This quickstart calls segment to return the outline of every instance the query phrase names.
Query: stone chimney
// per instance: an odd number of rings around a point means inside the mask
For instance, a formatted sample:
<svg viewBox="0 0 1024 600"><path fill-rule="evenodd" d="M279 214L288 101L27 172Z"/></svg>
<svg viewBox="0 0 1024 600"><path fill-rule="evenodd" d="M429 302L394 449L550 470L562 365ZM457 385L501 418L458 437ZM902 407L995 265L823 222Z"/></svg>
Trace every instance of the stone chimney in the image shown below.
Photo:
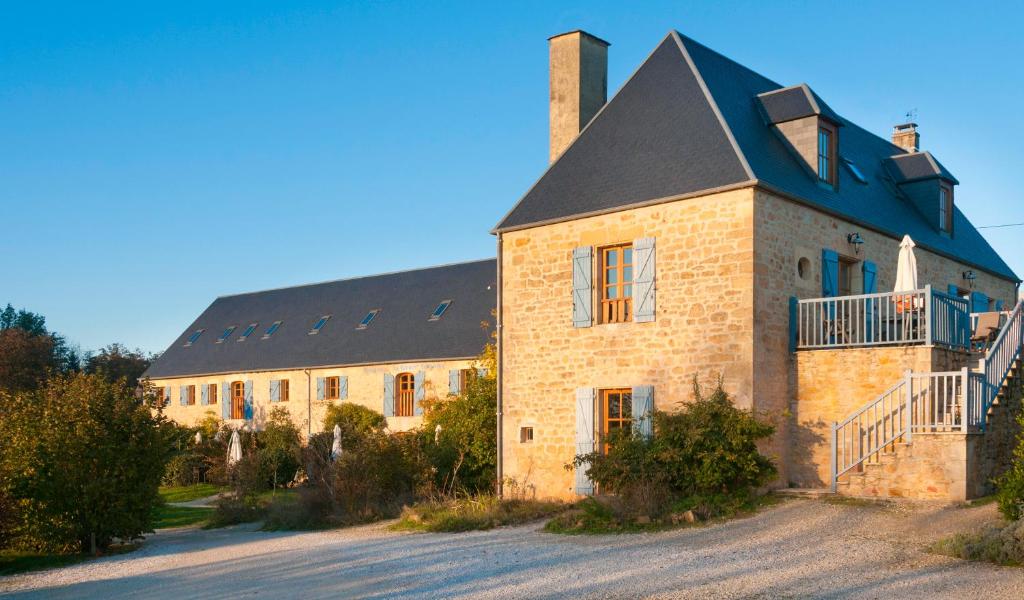
<svg viewBox="0 0 1024 600"><path fill-rule="evenodd" d="M607 101L607 50L609 43L580 30L549 37L550 75L550 163L554 161L570 144Z"/></svg>
<svg viewBox="0 0 1024 600"><path fill-rule="evenodd" d="M910 152L917 152L919 148L920 137L917 131L917 124L912 122L897 125L893 128L892 139L892 143Z"/></svg>

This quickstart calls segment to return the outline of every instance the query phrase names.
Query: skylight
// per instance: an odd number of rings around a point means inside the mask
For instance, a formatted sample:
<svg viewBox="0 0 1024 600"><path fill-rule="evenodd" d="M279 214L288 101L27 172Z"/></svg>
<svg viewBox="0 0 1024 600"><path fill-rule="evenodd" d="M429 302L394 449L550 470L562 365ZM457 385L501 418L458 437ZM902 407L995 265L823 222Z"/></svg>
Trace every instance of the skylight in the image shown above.
<svg viewBox="0 0 1024 600"><path fill-rule="evenodd" d="M199 329L194 332L190 336L187 341L184 345L186 347L193 345L197 341L201 335L206 329Z"/></svg>
<svg viewBox="0 0 1024 600"><path fill-rule="evenodd" d="M246 327L242 334L237 341L241 342L246 340L255 330L259 323L252 323Z"/></svg>
<svg viewBox="0 0 1024 600"><path fill-rule="evenodd" d="M357 329L366 329L369 324L373 321L376 316L380 311L380 309L373 309L367 314L357 327Z"/></svg>
<svg viewBox="0 0 1024 600"><path fill-rule="evenodd" d="M448 308L453 301L449 299L447 300L443 300L432 313L429 319L431 321L438 321Z"/></svg>
<svg viewBox="0 0 1024 600"><path fill-rule="evenodd" d="M857 165L847 158L843 158L843 163L853 176L859 183L866 184L867 180Z"/></svg>
<svg viewBox="0 0 1024 600"><path fill-rule="evenodd" d="M233 325L226 328L216 342L219 344L224 342L238 327Z"/></svg>
<svg viewBox="0 0 1024 600"><path fill-rule="evenodd" d="M275 321L266 331L262 338L263 339L267 339L271 337L275 333L282 323L282 321Z"/></svg>
<svg viewBox="0 0 1024 600"><path fill-rule="evenodd" d="M308 333L310 335L314 335L318 333L324 326L329 319L330 319L331 315L324 315L316 322Z"/></svg>

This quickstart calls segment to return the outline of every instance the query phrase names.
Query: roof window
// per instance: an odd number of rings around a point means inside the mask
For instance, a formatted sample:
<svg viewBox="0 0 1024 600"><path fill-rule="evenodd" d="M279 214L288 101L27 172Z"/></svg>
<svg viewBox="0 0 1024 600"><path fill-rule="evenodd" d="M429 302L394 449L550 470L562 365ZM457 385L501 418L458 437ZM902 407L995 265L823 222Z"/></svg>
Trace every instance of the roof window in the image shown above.
<svg viewBox="0 0 1024 600"><path fill-rule="evenodd" d="M329 319L330 319L331 315L324 315L314 324L308 334L313 335L318 334L319 332L324 326Z"/></svg>
<svg viewBox="0 0 1024 600"><path fill-rule="evenodd" d="M867 179L857 165L850 160L844 157L842 160L844 165L851 174L859 183L863 184L867 184Z"/></svg>
<svg viewBox="0 0 1024 600"><path fill-rule="evenodd" d="M357 327L357 329L366 329L368 326L374 319L380 311L380 309L373 309L367 314Z"/></svg>
<svg viewBox="0 0 1024 600"><path fill-rule="evenodd" d="M271 337L278 329L282 323L282 321L275 321L266 331L262 338L263 339L267 339Z"/></svg>
<svg viewBox="0 0 1024 600"><path fill-rule="evenodd" d="M246 327L242 334L237 341L241 342L246 340L255 330L259 323L252 323Z"/></svg>
<svg viewBox="0 0 1024 600"><path fill-rule="evenodd" d="M191 334L184 345L186 348L194 344L205 330L206 329L199 329Z"/></svg>
<svg viewBox="0 0 1024 600"><path fill-rule="evenodd" d="M223 331L221 336L217 339L216 343L219 344L224 342L238 327L233 325L228 327Z"/></svg>
<svg viewBox="0 0 1024 600"><path fill-rule="evenodd" d="M429 319L431 321L438 321L448 308L452 302L452 300L448 299L442 301L432 313Z"/></svg>

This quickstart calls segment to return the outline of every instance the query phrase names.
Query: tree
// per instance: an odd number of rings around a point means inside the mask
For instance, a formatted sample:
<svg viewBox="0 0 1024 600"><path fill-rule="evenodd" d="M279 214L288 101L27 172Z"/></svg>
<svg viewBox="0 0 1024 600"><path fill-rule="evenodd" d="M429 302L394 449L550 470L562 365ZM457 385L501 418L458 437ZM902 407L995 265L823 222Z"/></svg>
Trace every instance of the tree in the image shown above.
<svg viewBox="0 0 1024 600"><path fill-rule="evenodd" d="M15 539L19 547L56 552L76 552L106 548L115 538L129 541L152 529L153 508L159 504L158 487L170 452L169 425L159 413L153 414L148 407L139 404L132 391L120 382L112 383L96 375L74 374L52 376L42 388L6 396L0 428L0 495L17 504Z"/></svg>
<svg viewBox="0 0 1024 600"><path fill-rule="evenodd" d="M271 412L263 430L257 434L258 457L263 471L266 475L273 491L280 485L289 483L293 480L300 466L301 450L302 445L300 431L293 421L286 407L274 407Z"/></svg>
<svg viewBox="0 0 1024 600"><path fill-rule="evenodd" d="M87 356L84 367L85 372L91 374L97 374L112 382L122 378L126 380L129 387L134 389L137 385L139 379L152 362L152 357L148 356L139 349L133 351L118 343L113 343L100 350L98 354Z"/></svg>
<svg viewBox="0 0 1024 600"><path fill-rule="evenodd" d="M47 330L44 316L22 309L16 310L9 303L0 313L0 390L10 392L33 389L42 384L51 372L64 373L80 369L78 352L69 345L63 337Z"/></svg>

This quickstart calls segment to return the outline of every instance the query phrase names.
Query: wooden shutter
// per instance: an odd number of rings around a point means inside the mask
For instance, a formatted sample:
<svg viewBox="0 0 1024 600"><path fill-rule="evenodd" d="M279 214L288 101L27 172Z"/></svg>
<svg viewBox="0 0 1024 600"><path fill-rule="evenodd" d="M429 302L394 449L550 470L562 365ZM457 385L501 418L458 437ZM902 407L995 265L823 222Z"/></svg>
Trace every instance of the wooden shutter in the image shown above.
<svg viewBox="0 0 1024 600"><path fill-rule="evenodd" d="M254 407L253 402L253 384L252 380L246 380L244 384L244 418L247 420L252 420L253 418Z"/></svg>
<svg viewBox="0 0 1024 600"><path fill-rule="evenodd" d="M325 398L325 377L317 377L316 381L317 389L317 400L322 402Z"/></svg>
<svg viewBox="0 0 1024 600"><path fill-rule="evenodd" d="M271 380L269 389L270 399L270 403L275 403L280 401L280 380Z"/></svg>
<svg viewBox="0 0 1024 600"><path fill-rule="evenodd" d="M573 251L573 291L572 295L573 301L573 325L577 328L590 327L592 323L593 286L592 282L593 274L593 250L591 246L576 247Z"/></svg>
<svg viewBox="0 0 1024 600"><path fill-rule="evenodd" d="M651 322L655 320L655 296L656 288L655 277L656 273L655 264L655 237L635 239L633 245L633 271L634 275L633 290L634 322Z"/></svg>
<svg viewBox="0 0 1024 600"><path fill-rule="evenodd" d="M231 409L232 399L230 393L230 382L222 382L221 387L222 419L227 420L231 418Z"/></svg>
<svg viewBox="0 0 1024 600"><path fill-rule="evenodd" d="M347 399L348 395L348 376L339 376L339 392L338 399L343 400Z"/></svg>
<svg viewBox="0 0 1024 600"><path fill-rule="evenodd" d="M637 386L632 388L632 415L634 431L638 433L648 440L653 436L653 386L646 385L644 386Z"/></svg>
<svg viewBox="0 0 1024 600"><path fill-rule="evenodd" d="M591 453L595 450L594 429L594 390L590 388L578 388L576 392L576 455L582 455ZM594 495L594 485L588 474L589 465L584 464L576 468L574 489L577 495Z"/></svg>
<svg viewBox="0 0 1024 600"><path fill-rule="evenodd" d="M838 295L838 272L839 260L838 253L830 249L823 249L822 254L822 297L834 297Z"/></svg>
<svg viewBox="0 0 1024 600"><path fill-rule="evenodd" d="M877 293L877 268L876 264L870 261L864 261L862 265L863 285L863 294L873 294ZM877 312L876 307L879 299L873 298L865 301L865 336L867 341L874 341L873 334L873 330L874 316Z"/></svg>
<svg viewBox="0 0 1024 600"><path fill-rule="evenodd" d="M976 313L987 312L989 308L989 299L987 295L981 292L976 291L971 293L971 312Z"/></svg>
<svg viewBox="0 0 1024 600"><path fill-rule="evenodd" d="M206 383L201 386L201 405L209 405L209 387Z"/></svg>
<svg viewBox="0 0 1024 600"><path fill-rule="evenodd" d="M180 403L183 407L187 405L187 386L183 385L179 387L179 393Z"/></svg>
<svg viewBox="0 0 1024 600"><path fill-rule="evenodd" d="M457 395L461 393L460 384L460 370L456 369L449 370L449 393L452 395Z"/></svg>
<svg viewBox="0 0 1024 600"><path fill-rule="evenodd" d="M414 416L418 416L423 415L423 409L421 403L425 396L425 390L424 386L425 382L425 371L419 371L415 373L414 380L415 387L414 396Z"/></svg>
<svg viewBox="0 0 1024 600"><path fill-rule="evenodd" d="M391 417L395 416L395 398L394 385L395 379L393 374L384 374L383 397L383 411L385 417Z"/></svg>

